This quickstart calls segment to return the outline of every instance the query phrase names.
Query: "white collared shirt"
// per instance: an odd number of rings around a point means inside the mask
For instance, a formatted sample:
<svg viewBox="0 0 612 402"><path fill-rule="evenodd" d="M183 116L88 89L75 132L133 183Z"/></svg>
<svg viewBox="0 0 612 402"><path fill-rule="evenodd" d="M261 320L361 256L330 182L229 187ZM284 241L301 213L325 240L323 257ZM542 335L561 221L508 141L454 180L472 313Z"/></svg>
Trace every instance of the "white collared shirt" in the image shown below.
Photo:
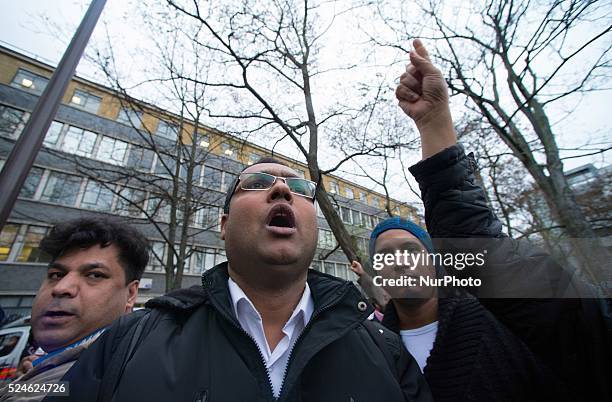
<svg viewBox="0 0 612 402"><path fill-rule="evenodd" d="M301 298L289 319L283 328L284 336L275 348L271 351L266 339L261 316L244 292L230 277L227 282L235 314L241 326L255 341L260 351L272 383L274 397L278 397L280 393L283 379L291 350L303 330L313 314L314 308L314 302L307 282Z"/></svg>

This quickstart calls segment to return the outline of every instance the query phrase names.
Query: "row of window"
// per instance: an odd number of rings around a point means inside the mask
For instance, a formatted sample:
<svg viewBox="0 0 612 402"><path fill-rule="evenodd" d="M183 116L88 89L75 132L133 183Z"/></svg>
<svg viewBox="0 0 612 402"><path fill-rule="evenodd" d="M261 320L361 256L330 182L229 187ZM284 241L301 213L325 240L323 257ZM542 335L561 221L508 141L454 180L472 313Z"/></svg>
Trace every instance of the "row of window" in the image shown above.
<svg viewBox="0 0 612 402"><path fill-rule="evenodd" d="M376 215L372 215L347 207L333 204L334 210L335 208L340 217L343 223L352 225L357 226L362 228L373 229L382 219ZM317 203L317 212L318 216L323 218L324 216L320 208Z"/></svg>
<svg viewBox="0 0 612 402"><path fill-rule="evenodd" d="M332 275L346 280L355 281L359 278L349 269L349 264L330 261L313 260L311 267L312 269Z"/></svg>
<svg viewBox="0 0 612 402"><path fill-rule="evenodd" d="M163 155L142 147L63 123L53 121L44 139L44 146L72 154L92 158L112 164L122 166L128 166L143 172L169 178L175 173L176 161L174 157ZM208 165L196 164L193 169L192 182L199 186L225 192L237 175ZM0 134L11 137L17 137L20 133L27 118L24 112L5 106L0 105ZM180 178L187 179L187 169L185 165L181 165L179 172Z"/></svg>
<svg viewBox="0 0 612 402"><path fill-rule="evenodd" d="M338 245L336 238L331 230L319 228L318 231L318 247L325 250L332 250ZM360 237L356 237L356 243L359 250L366 255L368 254L369 240L368 238Z"/></svg>
<svg viewBox="0 0 612 402"><path fill-rule="evenodd" d="M40 242L48 232L49 227L35 225L7 223L0 233L0 262L19 262L42 263L49 262L49 256L39 250ZM226 260L225 253L223 249L200 246L189 246L187 252L188 256L185 266L185 273L199 274ZM155 241L151 243L151 251L149 265L146 271L163 272L163 263L166 257L167 247L166 243Z"/></svg>
<svg viewBox="0 0 612 402"><path fill-rule="evenodd" d="M144 211L155 219L166 223L170 221L171 206L167 200L156 194L114 184L105 184L83 178L79 176L37 167L32 167L19 196L23 198L38 200L73 207L88 209L103 212L109 212L142 219L145 215ZM219 206L192 203L189 226L213 230L219 230L220 218L220 210ZM183 223L184 211L177 210L179 224ZM4 161L0 161L0 168Z"/></svg>
<svg viewBox="0 0 612 402"><path fill-rule="evenodd" d="M188 246L186 252L187 256L184 267L184 273L197 275L213 267L218 264L227 260L224 249L196 246ZM149 266L151 271L156 272L164 272L164 266L167 256L168 248L167 243L156 241L151 242L151 249Z"/></svg>
<svg viewBox="0 0 612 402"><path fill-rule="evenodd" d="M358 196L357 198L355 192L351 187L345 187L344 198L357 200L365 204L368 204L367 195L365 191L360 190L357 192ZM328 190L330 194L336 194L341 195L339 185L336 181L330 181ZM378 198L374 196L370 196L370 205L376 208L380 208L380 202Z"/></svg>

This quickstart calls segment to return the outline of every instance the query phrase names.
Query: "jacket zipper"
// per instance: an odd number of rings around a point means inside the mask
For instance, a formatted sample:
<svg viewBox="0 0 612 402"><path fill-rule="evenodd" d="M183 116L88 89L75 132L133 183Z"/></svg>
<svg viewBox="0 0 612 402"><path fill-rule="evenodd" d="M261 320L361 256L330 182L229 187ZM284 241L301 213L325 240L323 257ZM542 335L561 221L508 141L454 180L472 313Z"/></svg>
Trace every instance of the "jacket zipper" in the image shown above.
<svg viewBox="0 0 612 402"><path fill-rule="evenodd" d="M319 315L333 307L345 296L349 289L348 283L343 285L344 289L339 294L337 298L333 300L329 303L318 310L314 312L311 318L298 337L298 338L291 348L289 352L287 363L284 369L279 396L275 401L281 401L285 387L285 381L291 361L293 356L293 352L300 342L302 340L303 336L312 325L312 324Z"/></svg>
<svg viewBox="0 0 612 402"><path fill-rule="evenodd" d="M272 383L269 371L267 367L264 362L265 360L264 356L262 352L254 338L228 315L220 308L214 304L216 303L213 298L209 298L215 307L218 312L223 316L236 328L241 332L247 336L253 343L258 351L260 359L259 360L265 370L271 398L272 401L275 401ZM204 277L202 281L204 283ZM202 286L205 288L207 286Z"/></svg>

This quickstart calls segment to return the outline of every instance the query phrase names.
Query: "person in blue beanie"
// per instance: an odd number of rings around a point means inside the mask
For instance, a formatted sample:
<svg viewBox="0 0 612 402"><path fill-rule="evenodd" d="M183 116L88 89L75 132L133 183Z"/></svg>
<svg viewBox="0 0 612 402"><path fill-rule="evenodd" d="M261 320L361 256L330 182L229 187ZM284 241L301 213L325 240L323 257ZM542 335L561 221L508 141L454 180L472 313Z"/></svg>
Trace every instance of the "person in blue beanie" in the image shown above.
<svg viewBox="0 0 612 402"><path fill-rule="evenodd" d="M423 372L435 401L527 401L570 400L563 393L563 386L550 369L541 363L526 346L473 297L466 292L452 287L440 287L426 284L433 279L445 276L445 270L429 258L435 251L430 237L426 230L412 222L398 217L385 219L375 227L370 238L370 255L376 275L373 279L374 284L382 287L392 298L385 310L382 324L401 336L403 344L412 355Z"/></svg>

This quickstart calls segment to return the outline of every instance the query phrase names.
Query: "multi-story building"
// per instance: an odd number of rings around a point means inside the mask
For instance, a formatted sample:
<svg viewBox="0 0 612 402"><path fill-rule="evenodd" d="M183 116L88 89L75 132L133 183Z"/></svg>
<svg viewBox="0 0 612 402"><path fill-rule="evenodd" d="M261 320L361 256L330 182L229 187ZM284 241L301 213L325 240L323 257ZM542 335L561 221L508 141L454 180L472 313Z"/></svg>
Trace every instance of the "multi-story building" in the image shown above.
<svg viewBox="0 0 612 402"><path fill-rule="evenodd" d="M166 282L163 266L169 245L161 236L170 224L168 210L156 191L175 176L186 177L187 171L164 152L152 152L150 139L154 139L157 146L168 150L189 143L196 127L199 133L197 148L205 157L194 166L190 174L198 207L189 222L178 223L188 225L190 257L186 261L182 286L198 284L201 273L225 259L224 244L219 238L219 224L225 191L235 176L248 164L262 156L271 156L269 150L183 118L145 102L137 102L135 107L127 107L126 100L113 90L86 79L75 77L69 85L57 114L46 135L44 143L10 216L9 222L0 233L0 305L7 313L29 314L33 299L46 270L46 258L38 249L38 244L53 223L76 217L97 214L122 216L138 226L152 242L152 257L141 282L139 305L165 292ZM4 163L53 72L53 67L35 58L0 46L0 168ZM335 200L337 211L363 253L367 253L367 240L372 227L388 214L383 210L387 199L381 194L337 176L324 176L324 184ZM319 210L319 248L312 267L342 278L355 280L345 256L337 250L334 235ZM396 214L420 222L416 207L391 199L391 205ZM308 167L301 162L275 154L303 175L308 178ZM136 177L118 176L127 171L137 172ZM176 129L180 119L182 130Z"/></svg>

